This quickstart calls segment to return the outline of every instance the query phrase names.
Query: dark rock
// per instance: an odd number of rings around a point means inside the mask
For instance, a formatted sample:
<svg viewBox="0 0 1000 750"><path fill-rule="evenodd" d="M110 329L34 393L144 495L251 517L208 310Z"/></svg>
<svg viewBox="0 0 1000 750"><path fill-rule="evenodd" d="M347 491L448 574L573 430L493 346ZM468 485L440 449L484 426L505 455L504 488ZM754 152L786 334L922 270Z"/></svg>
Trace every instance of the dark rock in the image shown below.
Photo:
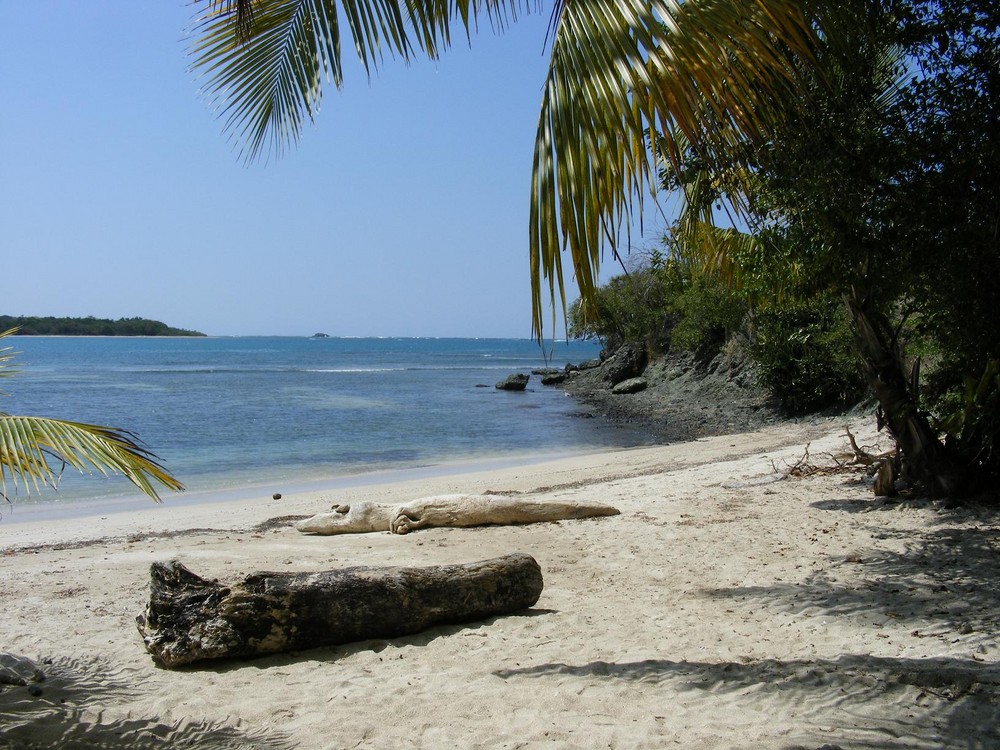
<svg viewBox="0 0 1000 750"><path fill-rule="evenodd" d="M281 493L275 493L272 495L272 499L276 500L280 500L282 496Z"/></svg>
<svg viewBox="0 0 1000 750"><path fill-rule="evenodd" d="M558 388L589 406L593 412L618 424L639 428L645 438L665 442L692 440L703 436L755 430L781 418L767 391L758 385L752 365L743 366L740 380L730 378L720 370L710 376L689 353L664 357L648 364L642 376L650 383L646 390L631 397L613 394L604 378L605 368L574 373ZM700 408L709 404L712 410L707 412Z"/></svg>
<svg viewBox="0 0 1000 750"><path fill-rule="evenodd" d="M613 386L625 380L640 376L644 371L648 361L648 354L644 343L628 343L619 348L612 357L605 362L602 368L603 379Z"/></svg>
<svg viewBox="0 0 1000 750"><path fill-rule="evenodd" d="M635 377L623 381L613 386L611 390L614 395L637 393L648 388L648 382L645 378L639 377Z"/></svg>
<svg viewBox="0 0 1000 750"><path fill-rule="evenodd" d="M554 385L559 384L565 381L567 377L567 374L563 372L558 372L546 375L541 378L542 385Z"/></svg>
<svg viewBox="0 0 1000 750"><path fill-rule="evenodd" d="M517 373L509 376L501 382L496 383L495 387L500 390L513 391L524 391L530 379L530 375L526 374Z"/></svg>
<svg viewBox="0 0 1000 750"><path fill-rule="evenodd" d="M579 367L576 365L571 363L567 363L564 368L564 372L568 374L570 373L579 371Z"/></svg>
<svg viewBox="0 0 1000 750"><path fill-rule="evenodd" d="M537 368L532 370L531 374L540 376L545 377L543 376L553 375L561 372L558 368Z"/></svg>
<svg viewBox="0 0 1000 750"><path fill-rule="evenodd" d="M598 358L587 360L579 363L577 367L581 370L587 370L596 368L601 366L602 360Z"/></svg>

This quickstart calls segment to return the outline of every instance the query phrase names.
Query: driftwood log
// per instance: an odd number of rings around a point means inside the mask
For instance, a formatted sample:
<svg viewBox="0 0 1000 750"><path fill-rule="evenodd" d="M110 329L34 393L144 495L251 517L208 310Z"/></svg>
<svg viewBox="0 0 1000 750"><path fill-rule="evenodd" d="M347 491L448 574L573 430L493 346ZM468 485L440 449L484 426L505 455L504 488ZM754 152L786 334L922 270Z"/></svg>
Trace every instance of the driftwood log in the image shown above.
<svg viewBox="0 0 1000 750"><path fill-rule="evenodd" d="M359 567L308 573L256 573L229 587L197 576L177 561L151 564L151 597L145 614L135 618L146 647L156 663L171 668L202 660L252 657L369 639L405 636L439 624L469 622L526 609L538 601L543 585L539 564L528 554L516 553L502 557L468 564L423 567Z"/></svg>
<svg viewBox="0 0 1000 750"><path fill-rule="evenodd" d="M547 501L533 501L525 498L494 495L442 495L421 498L400 505L382 504L366 501L335 506L333 511L322 513L296 523L295 527L301 532L325 535L387 531L397 534L405 534L412 530L436 526L465 527L471 526L520 524L615 515L619 514L618 509L608 505Z"/></svg>

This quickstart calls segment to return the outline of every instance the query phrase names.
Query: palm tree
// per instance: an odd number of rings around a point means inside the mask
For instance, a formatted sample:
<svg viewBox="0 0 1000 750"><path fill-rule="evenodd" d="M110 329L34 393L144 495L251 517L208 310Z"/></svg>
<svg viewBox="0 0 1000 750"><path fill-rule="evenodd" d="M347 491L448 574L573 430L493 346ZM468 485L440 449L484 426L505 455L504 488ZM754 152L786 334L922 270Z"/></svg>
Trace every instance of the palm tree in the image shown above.
<svg viewBox="0 0 1000 750"><path fill-rule="evenodd" d="M134 434L122 429L34 416L16 416L0 412L0 493L6 500L10 498L9 482L14 492L22 488L26 491L38 490L40 486L56 487L62 470L67 465L85 473L122 474L154 500L160 501L153 481L171 490L182 490L184 486L159 464L155 455L142 446ZM0 349L0 377L9 377L17 372L12 363L14 356L11 346ZM16 328L0 333L0 340L13 335Z"/></svg>
<svg viewBox="0 0 1000 750"><path fill-rule="evenodd" d="M658 164L663 160L679 163L678 141L706 145L719 154L766 135L772 98L796 84L791 59L811 60L817 29L822 27L794 0L556 0L551 13L551 58L538 122L530 203L530 262L534 334L543 334L543 296L566 307L562 250L568 249L570 267L584 301L595 293L603 248L615 256L630 217L656 189ZM522 13L541 12L530 0L365 0L339 3L335 0L200 0L194 68L206 76L206 95L226 115L225 128L242 144L244 156L251 161L267 151L278 154L298 138L304 121L318 111L325 77L339 88L343 83L341 36L350 35L350 44L369 73L381 65L386 54L408 60L422 54L435 59L450 46L454 30L470 34L484 17L500 32ZM650 148L649 132L660 133L666 150Z"/></svg>

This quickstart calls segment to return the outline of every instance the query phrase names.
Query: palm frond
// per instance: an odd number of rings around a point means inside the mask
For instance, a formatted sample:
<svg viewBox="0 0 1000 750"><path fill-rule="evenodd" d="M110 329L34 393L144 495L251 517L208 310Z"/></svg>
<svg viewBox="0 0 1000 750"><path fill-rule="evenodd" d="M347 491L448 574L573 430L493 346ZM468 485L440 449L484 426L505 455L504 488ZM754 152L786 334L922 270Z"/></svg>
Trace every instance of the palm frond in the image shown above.
<svg viewBox="0 0 1000 750"><path fill-rule="evenodd" d="M311 118L319 105L324 73L331 76L335 85L341 85L340 48L340 30L337 17L328 15L324 3L307 0L260 0L253 4L252 21L246 21L232 4L212 1L198 23L200 39L191 52L198 57L195 66L210 78L204 92L210 102L228 113L224 127L244 142L248 158L256 158L269 140L273 151L280 154L286 145L298 136L305 116Z"/></svg>
<svg viewBox="0 0 1000 750"><path fill-rule="evenodd" d="M468 38L483 16L497 32L536 7L533 0L301 0L195 0L201 11L195 22L196 40L191 49L193 68L208 79L203 91L210 104L225 114L224 129L239 141L242 155L250 162L266 151L279 155L299 138L306 118L311 120L319 109L325 80L338 88L343 84L342 36L347 32L355 54L370 76L389 56L409 61L419 52L433 59L452 44L452 27L462 28Z"/></svg>
<svg viewBox="0 0 1000 750"><path fill-rule="evenodd" d="M0 348L0 377L9 377L17 374L20 370L12 364L17 354L11 345ZM0 340L13 336L19 328L15 327L0 333ZM4 393L0 390L0 394Z"/></svg>
<svg viewBox="0 0 1000 750"><path fill-rule="evenodd" d="M42 486L56 487L63 468L68 465L84 473L121 474L155 500L159 500L153 481L171 490L184 490L183 485L162 466L155 455L143 446L136 436L127 430L41 417L13 416L0 411L0 495L8 498L8 480L16 491L23 487L25 491L37 490ZM16 373L11 364L15 355L10 346L0 348L0 376ZM0 333L0 340L13 336L17 327Z"/></svg>
<svg viewBox="0 0 1000 750"><path fill-rule="evenodd" d="M166 471L155 455L145 448L131 432L120 429L40 417L0 414L0 492L8 496L8 480L15 490L36 491L42 486L56 487L64 464L85 473L122 474L154 500L159 500L153 481L171 490L183 490L183 485Z"/></svg>
<svg viewBox="0 0 1000 750"><path fill-rule="evenodd" d="M791 60L811 60L814 41L813 24L797 2L682 2L675 0L566 0L555 28L550 70L544 93L535 149L530 218L530 256L534 334L542 336L543 285L551 301L565 305L562 251L568 250L581 298L587 299L595 292L603 247L616 255L630 216L641 214L643 202L657 189L657 159L664 159L679 169L684 143L695 145L701 153L730 163L747 143L767 140L775 101L792 90L798 78ZM660 150L646 139L649 132L667 135Z"/></svg>
<svg viewBox="0 0 1000 750"><path fill-rule="evenodd" d="M556 0L550 32L552 51L537 132L530 204L529 251L535 335L542 337L543 286L552 302L565 303L562 251L569 250L571 269L584 299L594 293L603 247L615 254L633 214L640 214L648 193L656 190L656 163L662 157L677 166L681 156L669 138L662 153L647 141L647 132L679 134L709 153L736 149L750 139L766 139L775 97L787 92L797 77L790 59L810 60L817 24L792 0ZM532 8L532 0L253 0L195 0L205 11L199 20L193 67L207 77L206 95L226 116L225 127L242 145L243 155L252 161L268 148L277 155L298 138L305 120L318 111L325 76L338 86L344 81L341 54L342 19L346 22L357 57L370 73L388 56L409 60L418 52L434 58L451 44L455 28L472 34L482 17L499 30Z"/></svg>

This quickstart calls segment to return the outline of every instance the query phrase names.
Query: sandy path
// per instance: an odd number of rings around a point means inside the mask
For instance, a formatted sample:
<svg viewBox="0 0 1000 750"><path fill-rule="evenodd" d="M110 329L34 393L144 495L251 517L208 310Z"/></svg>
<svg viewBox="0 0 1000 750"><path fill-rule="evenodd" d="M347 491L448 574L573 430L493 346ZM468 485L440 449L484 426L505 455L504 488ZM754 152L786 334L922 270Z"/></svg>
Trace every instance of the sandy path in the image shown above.
<svg viewBox="0 0 1000 750"><path fill-rule="evenodd" d="M856 473L762 482L773 466L796 461L810 440L814 464L845 448L840 424L781 425L750 434L560 460L550 464L306 496L203 507L161 508L86 520L0 526L3 648L54 662L39 698L18 687L0 693L0 747L201 747L719 748L983 748L1000 746L1000 638L1000 569L996 520L974 510L944 511L929 503L877 504ZM177 557L200 575L232 580L255 570L310 570L358 564L428 564L472 561L517 550L533 554L544 569L545 589L536 607L524 613L473 625L436 628L416 636L177 671L157 669L146 654L133 624L146 599L149 562ZM253 526L275 516L311 513L360 497L390 502L426 495L489 489L610 503L623 511L616 517L507 528L435 529L399 536L306 537L286 527L254 532Z"/></svg>

